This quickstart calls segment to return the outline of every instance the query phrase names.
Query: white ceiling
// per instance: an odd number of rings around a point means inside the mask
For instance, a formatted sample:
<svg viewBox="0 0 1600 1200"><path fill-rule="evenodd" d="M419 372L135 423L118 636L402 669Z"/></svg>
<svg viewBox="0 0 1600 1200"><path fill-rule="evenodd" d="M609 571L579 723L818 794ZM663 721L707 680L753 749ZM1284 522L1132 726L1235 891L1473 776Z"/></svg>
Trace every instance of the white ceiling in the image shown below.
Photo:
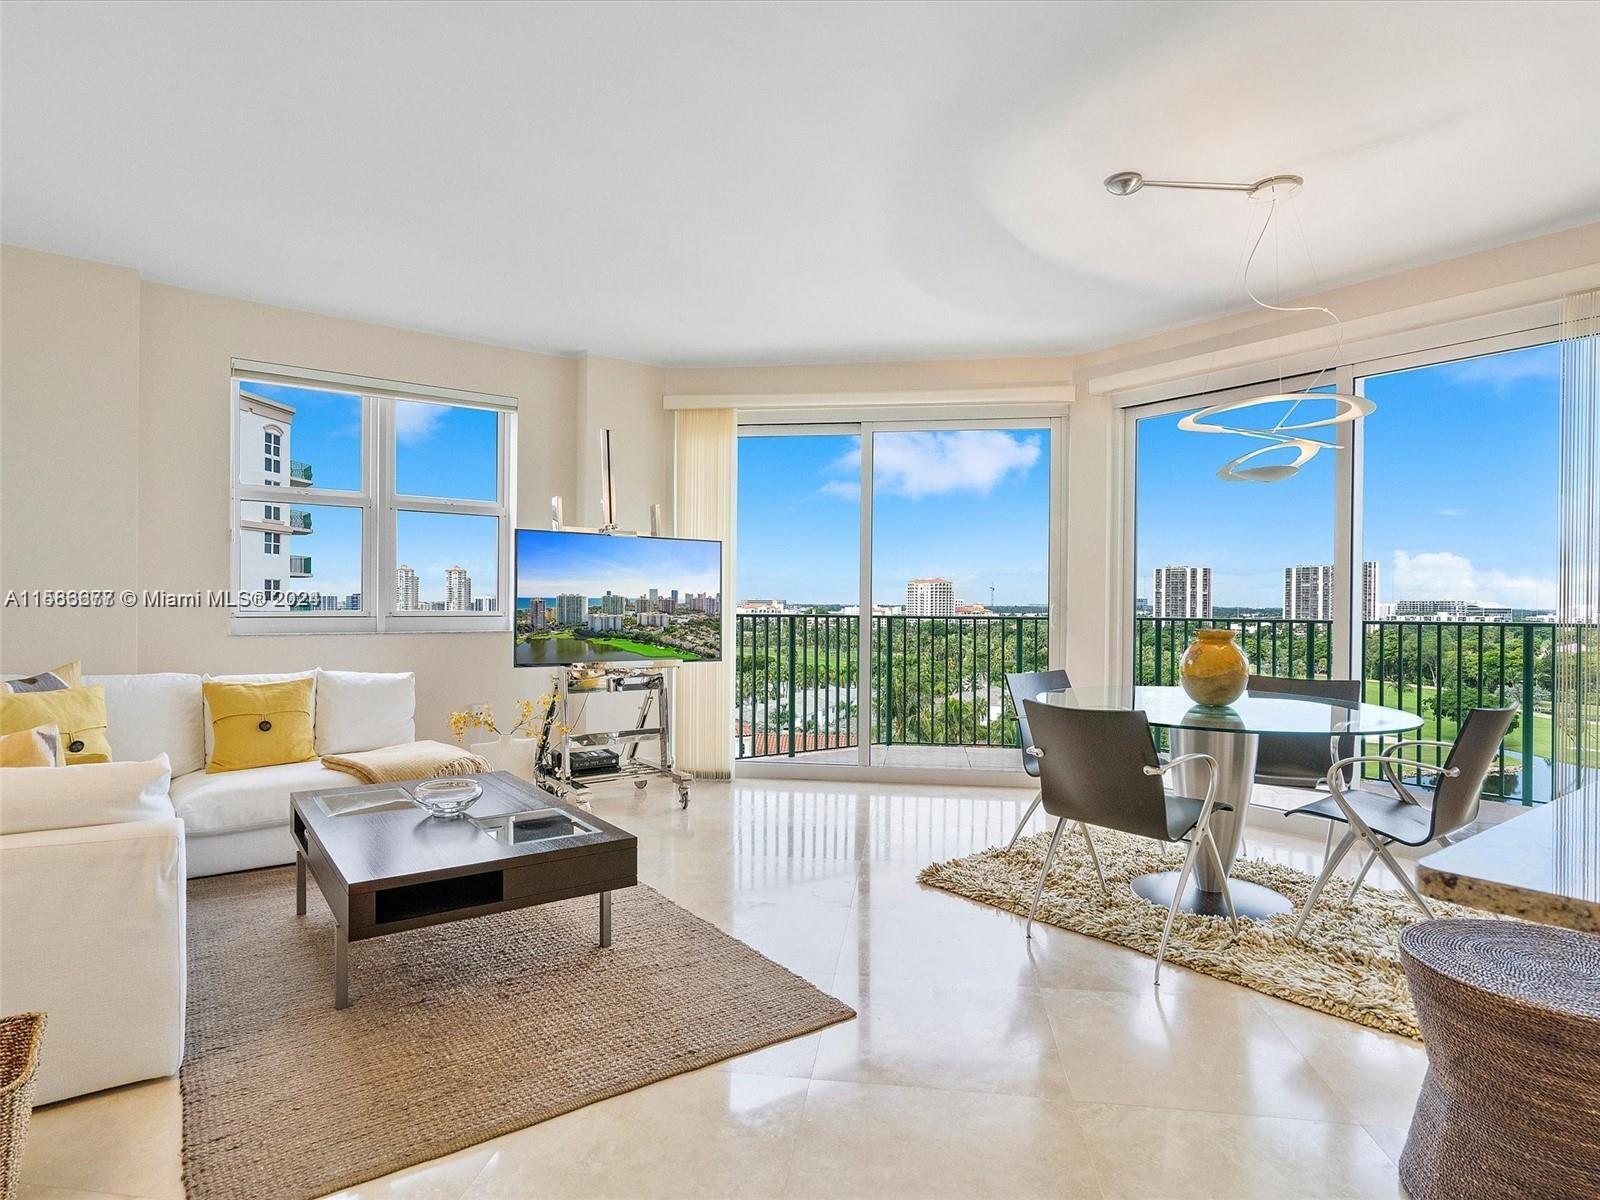
<svg viewBox="0 0 1600 1200"><path fill-rule="evenodd" d="M1600 107L1600 3L1370 4L497 4L458 2L407 5L6 3L3 18L3 238L17 244L140 268L148 278L251 299L548 351L598 353L670 364L1081 351L1241 307L1236 275L1248 222L1262 213L1239 196L1148 191L1118 200L1100 185L1117 168L1170 178L1247 178L1291 170L1309 179L1282 229L1284 289L1356 279L1600 218L1600 160L1592 125Z"/></svg>

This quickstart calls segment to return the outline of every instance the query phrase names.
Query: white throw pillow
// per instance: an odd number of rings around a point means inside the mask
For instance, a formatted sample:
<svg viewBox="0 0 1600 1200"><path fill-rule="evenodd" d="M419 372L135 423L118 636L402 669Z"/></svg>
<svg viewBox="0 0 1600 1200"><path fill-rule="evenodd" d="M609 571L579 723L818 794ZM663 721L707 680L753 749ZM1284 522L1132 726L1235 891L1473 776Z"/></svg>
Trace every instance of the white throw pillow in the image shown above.
<svg viewBox="0 0 1600 1200"><path fill-rule="evenodd" d="M61 767L8 768L0 771L0 835L171 818L175 814L169 796L171 764L163 753L150 761L80 764Z"/></svg>
<svg viewBox="0 0 1600 1200"><path fill-rule="evenodd" d="M200 674L151 673L115 675L85 676L84 683L104 686L107 717L107 735L115 761L146 761L163 752L169 756L174 777L204 769L206 758L206 724Z"/></svg>
<svg viewBox="0 0 1600 1200"><path fill-rule="evenodd" d="M283 673L220 675L206 675L202 679L225 683L254 683L277 682L310 678L315 679L317 672L313 670ZM209 705L203 703L203 729L205 762L211 761L214 745L214 733ZM314 683L311 697L312 719L315 723L317 705L316 688Z"/></svg>
<svg viewBox="0 0 1600 1200"><path fill-rule="evenodd" d="M356 753L415 741L415 673L375 673L329 670L318 670L314 749L319 755Z"/></svg>

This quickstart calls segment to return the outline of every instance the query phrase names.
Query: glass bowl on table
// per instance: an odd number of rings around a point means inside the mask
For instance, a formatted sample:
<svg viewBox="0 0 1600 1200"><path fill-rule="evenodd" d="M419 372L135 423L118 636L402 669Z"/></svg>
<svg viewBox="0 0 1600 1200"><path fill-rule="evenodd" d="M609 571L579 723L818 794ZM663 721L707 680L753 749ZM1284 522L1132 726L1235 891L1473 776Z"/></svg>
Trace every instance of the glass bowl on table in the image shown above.
<svg viewBox="0 0 1600 1200"><path fill-rule="evenodd" d="M451 776L423 781L416 785L413 792L416 802L437 819L455 819L463 817L472 806L483 794L482 786L473 779L457 776Z"/></svg>

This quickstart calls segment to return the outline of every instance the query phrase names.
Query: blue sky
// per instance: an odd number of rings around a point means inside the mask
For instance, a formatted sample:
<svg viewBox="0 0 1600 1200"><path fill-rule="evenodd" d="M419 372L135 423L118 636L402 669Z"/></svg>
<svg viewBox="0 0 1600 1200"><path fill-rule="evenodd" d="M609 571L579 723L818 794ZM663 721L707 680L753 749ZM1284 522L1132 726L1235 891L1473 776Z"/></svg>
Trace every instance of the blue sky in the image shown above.
<svg viewBox="0 0 1600 1200"><path fill-rule="evenodd" d="M497 416L492 411L400 400L395 406L396 440L396 489L403 494L459 499L494 500L497 490ZM291 460L311 464L315 487L355 491L361 487L361 399L356 395L251 382L245 390L294 407L288 450ZM496 587L495 519L448 514L400 513L396 524L398 560L417 570L422 600L444 600L444 570L456 564L466 568L472 579L474 595L494 595ZM321 591L343 596L360 590L360 520L358 512L304 503L305 493L296 491L294 507L312 511L313 533L295 536L291 551L312 556L314 575L308 579L283 580L285 588Z"/></svg>
<svg viewBox="0 0 1600 1200"><path fill-rule="evenodd" d="M631 599L647 593L654 586L663 597L676 589L681 593L720 593L721 549L717 542L682 539L609 536L541 530L519 530L517 536L517 598L552 597L564 593L598 598L608 590Z"/></svg>
<svg viewBox="0 0 1600 1200"><path fill-rule="evenodd" d="M1524 608L1554 607L1558 540L1557 492L1559 356L1556 346L1548 345L1367 378L1363 392L1378 405L1361 429L1365 456L1364 557L1380 563L1380 599L1459 599ZM1323 451L1295 477L1269 484L1231 483L1214 478L1221 464L1253 445L1245 439L1178 431L1176 415L1141 420L1138 433L1137 594L1149 598L1153 569L1167 563L1212 566L1214 603L1224 606L1280 607L1283 566L1333 561L1335 454ZM1265 410L1238 416L1269 426L1279 413Z"/></svg>
<svg viewBox="0 0 1600 1200"><path fill-rule="evenodd" d="M884 604L904 604L906 580L927 575L951 578L959 598L987 604L992 582L997 605L1043 604L1047 596L1049 466L1048 436L1043 429L879 433L874 448L874 600ZM738 598L780 598L792 603L852 604L859 600L860 446L854 434L739 438Z"/></svg>

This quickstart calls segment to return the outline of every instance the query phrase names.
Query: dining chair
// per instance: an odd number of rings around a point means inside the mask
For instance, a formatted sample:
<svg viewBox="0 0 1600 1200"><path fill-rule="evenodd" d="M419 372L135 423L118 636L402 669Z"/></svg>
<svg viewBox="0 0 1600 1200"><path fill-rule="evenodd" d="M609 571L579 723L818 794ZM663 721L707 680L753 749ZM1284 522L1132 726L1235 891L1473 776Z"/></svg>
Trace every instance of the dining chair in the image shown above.
<svg viewBox="0 0 1600 1200"><path fill-rule="evenodd" d="M1258 735L1257 763L1254 778L1256 783L1277 787L1323 791L1326 787L1327 772L1334 761L1356 754L1356 739L1352 734L1326 733L1263 733ZM1247 694L1254 696L1277 696L1329 700L1352 706L1361 704L1363 684L1360 680L1317 680L1275 676L1250 675ZM1324 862L1331 852L1333 827L1330 822L1324 848Z"/></svg>
<svg viewBox="0 0 1600 1200"><path fill-rule="evenodd" d="M1331 733L1259 733L1255 782L1275 786L1321 790L1325 785L1328 770L1334 760L1355 755L1355 735ZM1272 676L1250 675L1248 683L1248 696L1279 696L1328 700L1351 706L1360 705L1363 685L1359 680L1312 680Z"/></svg>
<svg viewBox="0 0 1600 1200"><path fill-rule="evenodd" d="M1031 778L1038 779L1040 772L1038 760L1026 752L1032 744L1029 724L1024 705L1026 700L1036 700L1042 692L1070 689L1071 684L1066 670L1050 670L1041 672L1008 673L1004 679L1018 722L1022 753L1022 764L1025 771ZM1008 850L1014 847L1031 817L1040 804L1039 794L1037 790L1035 796L1024 812L1007 846Z"/></svg>
<svg viewBox="0 0 1600 1200"><path fill-rule="evenodd" d="M1287 814L1314 816L1348 825L1346 835L1328 856L1295 924L1294 936L1298 937L1318 897L1341 860L1359 840L1369 849L1368 857L1351 890L1349 899L1354 900L1371 865L1380 858L1417 905L1431 918L1429 906L1387 848L1396 843L1417 848L1458 831L1476 819L1484 784L1516 715L1515 707L1472 709L1452 742L1424 739L1403 739L1377 755L1359 755L1338 759L1326 774L1330 794ZM1394 795L1357 787L1344 772L1368 763L1381 766ZM1400 769L1437 777L1431 806L1424 806L1402 779ZM1448 747L1449 752L1442 766L1399 756L1401 751L1415 747Z"/></svg>
<svg viewBox="0 0 1600 1200"><path fill-rule="evenodd" d="M1087 834L1089 824L1158 840L1162 843L1189 842L1156 955L1155 980L1156 987L1179 902L1183 897L1202 843L1208 848L1221 879L1222 894L1235 934L1238 924L1218 846L1209 828L1213 811L1232 809L1216 801L1216 761L1208 754L1187 754L1159 762L1144 711L1075 709L1025 699L1024 704L1034 743L1026 752L1040 764L1041 802L1045 812L1057 819L1029 912L1025 935L1029 938L1050 868L1068 822L1078 822ZM1166 791L1161 778L1179 765L1202 761L1208 769L1207 793L1202 800Z"/></svg>

